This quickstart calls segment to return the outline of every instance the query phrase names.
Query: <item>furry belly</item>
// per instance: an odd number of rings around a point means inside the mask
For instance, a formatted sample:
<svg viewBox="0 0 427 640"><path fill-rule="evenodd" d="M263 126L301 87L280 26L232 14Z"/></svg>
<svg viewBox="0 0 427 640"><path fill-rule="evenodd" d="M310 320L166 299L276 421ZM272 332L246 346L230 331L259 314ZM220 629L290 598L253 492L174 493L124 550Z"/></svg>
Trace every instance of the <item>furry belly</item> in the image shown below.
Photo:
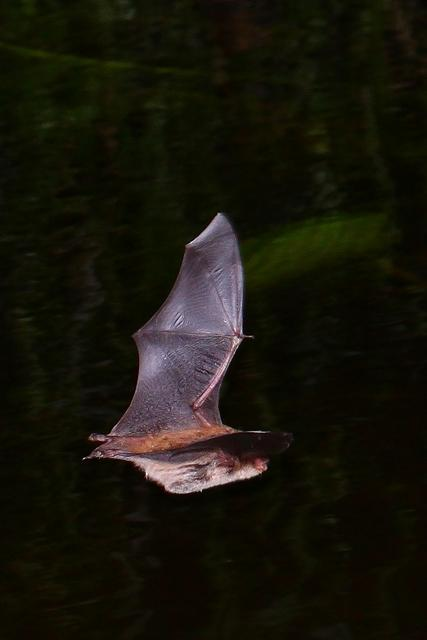
<svg viewBox="0 0 427 640"><path fill-rule="evenodd" d="M242 462L237 459L226 456L221 452L211 452L200 456L193 456L192 460L184 461L162 460L150 459L142 456L129 460L138 468L144 472L147 478L163 486L168 492L182 494L202 491L208 488L246 479L257 476L267 469L267 460L259 458Z"/></svg>

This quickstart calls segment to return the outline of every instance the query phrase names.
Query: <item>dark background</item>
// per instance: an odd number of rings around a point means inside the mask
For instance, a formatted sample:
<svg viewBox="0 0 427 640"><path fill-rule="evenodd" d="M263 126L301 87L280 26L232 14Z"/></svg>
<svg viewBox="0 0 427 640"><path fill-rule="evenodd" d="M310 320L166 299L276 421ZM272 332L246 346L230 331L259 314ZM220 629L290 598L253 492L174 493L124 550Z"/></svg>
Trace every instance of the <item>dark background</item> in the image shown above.
<svg viewBox="0 0 427 640"><path fill-rule="evenodd" d="M425 640L426 521L427 225L427 62L426 11L417 0L235 1L19 0L0 3L0 128L1 374L0 539L2 594L1 637L57 639L212 638L354 640ZM89 432L108 432L128 404L136 377L137 353L129 336L159 307L175 279L185 243L198 234L219 209L228 213L239 236L246 275L246 332L257 337L241 346L222 389L222 419L232 426L292 430L296 442L261 478L191 496L169 496L124 463L80 463L91 448L86 439Z"/></svg>

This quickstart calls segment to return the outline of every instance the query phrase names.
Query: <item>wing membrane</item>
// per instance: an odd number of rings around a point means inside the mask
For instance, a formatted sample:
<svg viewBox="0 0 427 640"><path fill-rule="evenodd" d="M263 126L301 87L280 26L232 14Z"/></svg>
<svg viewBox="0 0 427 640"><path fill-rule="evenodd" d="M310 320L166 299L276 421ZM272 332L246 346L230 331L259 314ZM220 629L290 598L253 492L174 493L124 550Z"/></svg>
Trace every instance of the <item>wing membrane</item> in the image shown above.
<svg viewBox="0 0 427 640"><path fill-rule="evenodd" d="M242 338L242 316L243 274L236 236L226 217L219 213L207 228L194 240L187 245L180 271L172 291L160 309L134 336L138 348L140 363L136 391L128 409L112 431L115 435L151 433L164 429L184 429L206 424L222 424L218 407L219 389L227 368Z"/></svg>

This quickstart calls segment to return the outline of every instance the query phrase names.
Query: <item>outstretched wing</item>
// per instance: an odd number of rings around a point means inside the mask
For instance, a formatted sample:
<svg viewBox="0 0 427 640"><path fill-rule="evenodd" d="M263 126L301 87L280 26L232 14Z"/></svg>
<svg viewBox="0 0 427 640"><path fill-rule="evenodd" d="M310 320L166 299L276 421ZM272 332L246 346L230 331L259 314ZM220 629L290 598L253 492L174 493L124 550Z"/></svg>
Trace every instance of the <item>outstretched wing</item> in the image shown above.
<svg viewBox="0 0 427 640"><path fill-rule="evenodd" d="M242 315L243 275L237 240L232 227L224 215L218 213L207 228L195 239L187 245L180 271L172 291L157 313L133 336L137 345L140 363L136 391L129 407L111 433L115 435L155 433L163 429L188 429L208 424L221 424L218 403L220 385L230 362L242 339Z"/></svg>

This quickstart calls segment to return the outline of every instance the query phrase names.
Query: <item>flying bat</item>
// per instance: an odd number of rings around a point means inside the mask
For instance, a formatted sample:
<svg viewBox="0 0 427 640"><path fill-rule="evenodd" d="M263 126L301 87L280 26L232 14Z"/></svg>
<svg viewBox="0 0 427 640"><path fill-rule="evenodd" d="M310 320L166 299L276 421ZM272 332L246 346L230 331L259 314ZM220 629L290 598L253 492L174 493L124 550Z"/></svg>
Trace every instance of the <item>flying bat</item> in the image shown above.
<svg viewBox="0 0 427 640"><path fill-rule="evenodd" d="M187 245L178 277L167 299L155 314L134 336L139 356L139 371L136 389L129 407L108 435L91 434L89 440L100 445L86 458L112 458L131 462L151 480L162 486L167 492L185 494L256 476L266 471L269 455L287 450L292 441L292 434L268 431L242 431L222 424L218 406L220 387L227 369L244 336L242 327L243 273L236 234L226 217L219 212L202 233Z"/></svg>

